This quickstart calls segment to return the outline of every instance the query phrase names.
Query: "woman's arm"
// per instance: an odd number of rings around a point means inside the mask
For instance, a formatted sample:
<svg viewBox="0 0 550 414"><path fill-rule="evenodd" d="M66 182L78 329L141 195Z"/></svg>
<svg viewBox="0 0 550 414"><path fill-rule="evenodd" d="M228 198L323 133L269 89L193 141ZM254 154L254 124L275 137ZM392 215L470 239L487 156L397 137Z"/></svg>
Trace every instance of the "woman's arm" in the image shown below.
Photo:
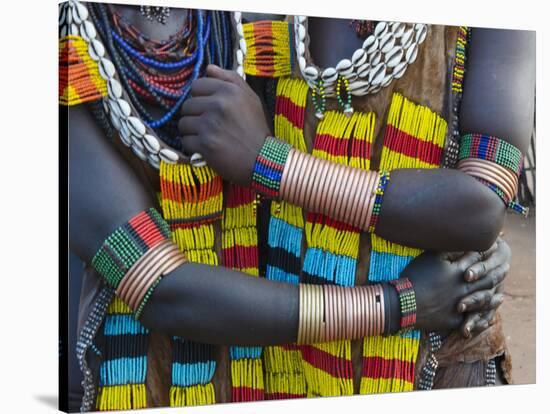
<svg viewBox="0 0 550 414"><path fill-rule="evenodd" d="M535 69L535 31L473 28L472 29L460 116L460 128L462 133L479 133L491 135L503 139L520 149L523 154L527 151L533 126L536 76Z"/></svg>
<svg viewBox="0 0 550 414"><path fill-rule="evenodd" d="M164 277L154 291L142 314L142 321L148 328L204 342L228 344L259 345L290 343L296 340L299 317L299 287L252 277L226 268L187 263L181 266ZM154 205L152 198L114 147L104 138L88 112L82 107L71 108L69 119L70 149L69 171L70 177L70 248L89 264L102 242L111 232L138 212ZM441 256L434 255L431 259L423 257L407 275L418 288L418 327L424 329L455 329L463 318L456 308L457 302L468 293L484 287L484 281L477 284L467 283L463 278L465 264L452 263ZM399 317L397 294L391 289L386 289L391 319L389 332L395 332Z"/></svg>

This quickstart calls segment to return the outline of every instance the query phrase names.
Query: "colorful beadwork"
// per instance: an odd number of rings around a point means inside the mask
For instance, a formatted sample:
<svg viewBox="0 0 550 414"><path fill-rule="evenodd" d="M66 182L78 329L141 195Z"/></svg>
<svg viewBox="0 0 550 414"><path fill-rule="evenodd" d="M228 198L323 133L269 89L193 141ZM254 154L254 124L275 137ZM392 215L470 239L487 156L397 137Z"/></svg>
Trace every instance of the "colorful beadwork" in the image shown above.
<svg viewBox="0 0 550 414"><path fill-rule="evenodd" d="M459 116L462 99L462 94L465 72L465 65L467 58L467 54L470 35L470 29L465 26L460 26L457 31L457 39L455 49L455 57L453 65L452 88L452 101L451 127L448 134L447 144L445 148L444 165L447 168L455 168L458 161L458 156L460 136L459 121Z"/></svg>
<svg viewBox="0 0 550 414"><path fill-rule="evenodd" d="M278 197L282 175L285 163L292 146L273 137L267 137L256 159L252 177L252 188L264 195L274 198Z"/></svg>
<svg viewBox="0 0 550 414"><path fill-rule="evenodd" d="M368 231L371 233L374 233L380 214L384 193L388 183L390 180L390 176L389 172L385 171L380 171L379 173L380 177L378 185L374 202L373 209Z"/></svg>
<svg viewBox="0 0 550 414"><path fill-rule="evenodd" d="M339 106L340 106L345 114L349 116L353 113L353 107L351 106L351 102L352 98L351 93L349 89L349 81L347 78L340 76L338 79L336 87L336 95ZM343 84L345 95L344 99L342 96L342 86Z"/></svg>
<svg viewBox="0 0 550 414"><path fill-rule="evenodd" d="M214 223L222 217L222 179L209 168L194 168L187 164L170 164L161 162L160 169L161 205L164 217L170 226L173 240L186 255L189 261L213 265L218 265L218 257L214 250ZM175 406L210 404L216 402L212 378L215 368L215 359L212 345L202 344L174 337L173 341L172 386L170 390L170 405ZM185 342L186 346L180 347L181 341Z"/></svg>
<svg viewBox="0 0 550 414"><path fill-rule="evenodd" d="M304 283L333 284L344 286L354 286L359 249L360 233L358 229L320 214L308 213L305 230L307 244L302 273ZM317 126L312 155L334 162L353 167L369 170L371 149L374 138L375 114L354 112L350 117L339 111L327 111ZM302 346L302 357L304 361L304 371L307 384L308 396L332 396L353 394L353 381L351 355L351 340L341 340Z"/></svg>
<svg viewBox="0 0 550 414"><path fill-rule="evenodd" d="M394 286L398 294L400 305L401 318L400 321L400 328L402 332L412 329L416 322L416 298L413 286L409 279L403 277L398 279L392 280L389 283Z"/></svg>
<svg viewBox="0 0 550 414"><path fill-rule="evenodd" d="M222 219L222 244L221 257L223 266L246 273L254 277L259 277L258 239L255 209L256 205L255 193L249 188L229 184L224 196L225 202L224 215ZM249 347L231 346L229 350L231 365L232 402L264 400L264 381L262 357L262 347Z"/></svg>
<svg viewBox="0 0 550 414"><path fill-rule="evenodd" d="M130 308L115 296L107 309L103 331L105 338L105 345L101 352L103 356L99 371L99 387L96 404L96 408L101 411L110 410L119 410L138 409L146 407L146 390L145 383L147 368L147 348L148 330L134 319Z"/></svg>
<svg viewBox="0 0 550 414"><path fill-rule="evenodd" d="M427 108L414 104L396 92L393 96L388 115L379 169L390 171L399 168L438 168L442 157L447 125L444 119ZM415 365L419 347L420 331L412 330L406 333L384 337L376 337L364 338L363 349L363 367L360 388L360 394L411 391L414 386ZM372 282L389 281L398 278L403 270L422 250L399 245L386 241L372 232L371 237L371 253L368 279Z"/></svg>
<svg viewBox="0 0 550 414"><path fill-rule="evenodd" d="M137 260L151 248L170 237L170 230L167 224L162 217L153 207L148 210L141 212L135 216L108 236L92 260L92 265L95 269L105 280L110 286L116 289L126 273Z"/></svg>
<svg viewBox="0 0 550 414"><path fill-rule="evenodd" d="M75 35L69 35L59 39L59 104L69 106L87 102L93 102L107 96L107 90L106 81L100 76L97 62L93 61L88 53L88 46L86 41L82 37Z"/></svg>
<svg viewBox="0 0 550 414"><path fill-rule="evenodd" d="M512 171L519 177L523 162L523 156L520 150L511 144L501 139L492 136L480 134L466 134L461 137L459 155L459 160L467 158L477 158L482 159L496 163Z"/></svg>
<svg viewBox="0 0 550 414"><path fill-rule="evenodd" d="M246 42L246 54L244 57L244 72L249 75L264 77L276 77L287 76L291 74L294 64L294 51L293 47L294 43L292 26L287 22L283 21L259 21L243 24L244 38Z"/></svg>
<svg viewBox="0 0 550 414"><path fill-rule="evenodd" d="M319 119L323 119L326 108L326 94L323 81L320 78L316 83L311 92L312 96L312 101L314 108L315 112L315 116Z"/></svg>
<svg viewBox="0 0 550 414"><path fill-rule="evenodd" d="M301 208L283 201L279 202L272 201L268 233L268 248L266 262L266 279L287 283L298 284L300 280L301 268L301 260L304 220ZM263 357L265 373L265 399L276 399L301 398L306 397L306 385L300 348L294 344L279 346L269 346L264 348ZM307 151L303 133L305 110L309 88L303 80L288 78L282 78L277 81L276 90L274 125L274 132L276 136L298 150Z"/></svg>

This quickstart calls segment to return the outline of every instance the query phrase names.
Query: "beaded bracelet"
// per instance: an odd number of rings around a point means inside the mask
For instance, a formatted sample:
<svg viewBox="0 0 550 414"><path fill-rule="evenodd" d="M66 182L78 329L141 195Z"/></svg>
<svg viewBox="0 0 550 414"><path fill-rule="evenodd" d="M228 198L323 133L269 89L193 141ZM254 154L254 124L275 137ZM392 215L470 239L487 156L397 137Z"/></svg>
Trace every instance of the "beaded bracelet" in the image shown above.
<svg viewBox="0 0 550 414"><path fill-rule="evenodd" d="M415 293L412 284L408 278L405 277L389 281L390 284L396 288L399 298L401 314L400 327L400 332L405 332L412 329L416 322L416 310L417 312Z"/></svg>
<svg viewBox="0 0 550 414"><path fill-rule="evenodd" d="M376 190L376 194L369 224L368 231L372 233L374 232L378 221L381 209L382 202L385 190L390 180L390 173L387 171L379 171L379 177L378 186Z"/></svg>
<svg viewBox="0 0 550 414"><path fill-rule="evenodd" d="M92 260L92 265L95 269L105 280L110 286L116 289L127 272L138 260L144 254L154 246L170 237L170 230L168 225L159 213L153 207L139 213L108 236Z"/></svg>
<svg viewBox="0 0 550 414"><path fill-rule="evenodd" d="M519 176L522 168L523 156L520 150L511 144L501 139L492 136L480 134L470 133L462 136L461 139L459 153L459 161L468 158L478 158L493 162L507 168Z"/></svg>
<svg viewBox="0 0 550 414"><path fill-rule="evenodd" d="M252 187L260 193L271 198L278 198L280 186L283 171L287 158L292 146L273 137L267 137L256 159L252 177Z"/></svg>
<svg viewBox="0 0 550 414"><path fill-rule="evenodd" d="M522 169L523 157L520 150L511 144L501 139L492 136L480 134L465 134L461 139L459 153L459 162L458 169L475 178L497 194L508 208L526 216L529 210L514 201L517 191L518 179Z"/></svg>

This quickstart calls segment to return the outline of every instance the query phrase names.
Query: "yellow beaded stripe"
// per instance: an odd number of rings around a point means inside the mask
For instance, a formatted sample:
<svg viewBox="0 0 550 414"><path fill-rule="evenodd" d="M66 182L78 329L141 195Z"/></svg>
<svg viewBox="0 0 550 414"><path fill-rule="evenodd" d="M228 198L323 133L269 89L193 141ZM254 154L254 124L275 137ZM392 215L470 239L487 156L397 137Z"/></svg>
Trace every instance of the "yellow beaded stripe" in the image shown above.
<svg viewBox="0 0 550 414"><path fill-rule="evenodd" d="M214 227L213 222L221 217L222 207L222 184L221 179L210 167L194 168L186 164L169 164L161 161L160 170L161 198L161 205L164 217L171 226L174 241L186 255L190 261L213 265L218 265L218 257L214 249ZM197 384L185 387L172 385L170 392L170 406L199 405L215 403L215 397L214 388L211 382L204 384ZM210 345L197 344L197 346L206 347Z"/></svg>
<svg viewBox="0 0 550 414"><path fill-rule="evenodd" d="M100 76L98 66L96 62L92 60L88 53L88 44L82 37L74 35L69 35L59 39L59 104L67 106L77 105L81 103L95 101L107 95L106 81Z"/></svg>
<svg viewBox="0 0 550 414"><path fill-rule="evenodd" d="M116 410L125 410L145 408L147 404L146 401L146 387L144 382L140 384L108 385L98 387L98 393L96 403L96 407L99 411ZM133 318L133 312L123 301L115 295L107 309L107 318L117 315L127 315ZM108 361L104 361L101 363L108 363ZM120 367L121 372L124 368Z"/></svg>
<svg viewBox="0 0 550 414"><path fill-rule="evenodd" d="M365 169L370 169L370 147L374 138L375 114L355 112L349 117L338 111L328 111L317 127L314 147L312 154L330 161ZM334 222L324 222L316 217L315 221L308 219L305 228L308 249L316 249L323 252L321 257L328 260L330 255L339 260L346 258L345 262L352 265L346 268L348 275L340 275L340 268L335 269L334 279L328 279L331 275L323 274L324 265L320 264L321 270L313 265L318 263L317 257L309 263L307 251L303 269L320 281L324 281L352 287L355 283L355 268L359 253L360 231L345 225L339 225ZM351 340L312 344L312 357L303 363L307 382L308 396L332 396L353 394L353 380L351 362ZM337 357L329 359L337 366L332 367L332 374L315 365L322 364L325 354ZM362 147L363 151L353 149Z"/></svg>
<svg viewBox="0 0 550 414"><path fill-rule="evenodd" d="M293 51L289 35L292 29L289 27L289 23L282 21L259 21L257 22L243 24L244 38L246 42L247 50L244 60L244 70L246 74L255 76L272 77L290 76L292 69L292 55Z"/></svg>
<svg viewBox="0 0 550 414"><path fill-rule="evenodd" d="M427 107L416 105L396 92L393 96L387 120L387 125L379 168L390 171L398 168L438 168L444 145L447 125L446 121ZM405 336L373 337L365 338L363 345L363 370L360 388L360 394L408 391L414 388L414 366L418 352L419 340L419 331L413 331ZM392 243L372 233L371 238L372 248L369 275L369 281L391 280L398 277L402 270L412 259L420 254L422 250ZM384 370L390 370L389 374L381 375Z"/></svg>
<svg viewBox="0 0 550 414"><path fill-rule="evenodd" d="M256 205L255 194L251 189L231 184L227 186L225 196L226 204L222 221L222 258L224 266L258 277L259 273L258 264L258 238L256 222ZM264 394L264 376L261 355L262 347L230 347L232 394L232 401L248 401L263 400Z"/></svg>
<svg viewBox="0 0 550 414"><path fill-rule="evenodd" d="M306 396L306 386L300 349L294 346L269 346L264 348L263 355L265 374L265 391L267 399L275 399L302 396ZM278 79L276 94L278 98L287 100L288 104L295 106L294 111L299 119L303 119L309 90L307 84L301 79L285 78ZM274 119L274 132L276 137L287 142L301 151L307 151L302 125L297 125L289 120L285 114L276 112ZM271 217L278 219L287 224L303 231L304 225L303 213L301 208L286 202L271 201Z"/></svg>

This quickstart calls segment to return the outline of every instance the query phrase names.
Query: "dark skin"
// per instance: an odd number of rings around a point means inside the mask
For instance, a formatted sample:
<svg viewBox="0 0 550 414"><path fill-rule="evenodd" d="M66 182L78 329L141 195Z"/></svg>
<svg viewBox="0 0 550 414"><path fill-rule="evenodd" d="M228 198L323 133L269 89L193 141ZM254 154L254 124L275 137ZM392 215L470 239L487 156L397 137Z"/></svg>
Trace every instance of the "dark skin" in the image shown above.
<svg viewBox="0 0 550 414"><path fill-rule="evenodd" d="M289 343L296 341L299 307L297 286L270 281L263 278L252 278L245 274L225 268L192 263L184 265L165 277L154 292L142 316L142 323L150 329L207 343L238 345L269 345ZM154 199L116 149L105 139L91 115L83 106L70 109L69 120L69 135L71 139L69 147L70 201L69 229L70 249L88 264L105 237L129 217L155 204ZM417 291L418 329L447 331L458 328L464 317L457 309L457 303L472 293L490 288L491 279L483 277L477 282L467 282L462 275L480 259L474 255L466 255L458 259L448 254L426 253L413 261L403 273L413 281ZM392 331L396 331L399 319L398 302L394 290L390 288L392 308Z"/></svg>
<svg viewBox="0 0 550 414"><path fill-rule="evenodd" d="M292 292L292 287L260 279L246 277L230 270L194 264L181 267L159 285L143 315L143 322L152 329L178 334L194 340L219 343L257 344L260 337L267 343L286 343L293 342L297 324L297 291ZM124 161L103 138L100 131L83 108L71 109L70 117L71 137L71 219L71 247L84 260L88 262L107 234L135 213L154 204L153 200L145 190ZM465 284L462 276L467 267L448 269L446 277L441 275L442 262L450 263L447 257L432 256L430 260L425 259L423 266L430 262L434 269L417 266L422 272L415 283L431 282L429 274L454 280L463 285L465 290L456 289L448 301L447 312L436 311L418 318L431 325L418 325L422 329L455 329L462 318L456 308L457 301L475 290L487 290L487 286L480 284ZM256 99L256 104L261 103L255 94L243 87L239 96L246 96L246 103ZM240 107L248 109L240 114L252 114L255 120L264 111L250 112L248 106ZM222 280L231 281L230 289L219 289ZM249 154L257 154L246 140L241 147L248 148ZM470 250L458 243L452 250ZM284 315L276 315L281 307L290 311ZM223 324L215 324L222 314L226 318ZM173 319L162 317L166 314L179 315ZM210 148L209 154L224 154ZM221 290L218 297L213 293L214 288ZM262 327L269 326L269 332L262 332ZM206 310L200 306L205 303L210 303ZM469 309L483 309L472 304ZM218 112L223 113L226 107L219 107ZM211 121L208 126L215 127L215 122ZM207 332L203 332L203 326L208 326ZM416 278L412 270L409 277ZM251 156L237 159L247 160ZM225 312L230 308L235 312Z"/></svg>

